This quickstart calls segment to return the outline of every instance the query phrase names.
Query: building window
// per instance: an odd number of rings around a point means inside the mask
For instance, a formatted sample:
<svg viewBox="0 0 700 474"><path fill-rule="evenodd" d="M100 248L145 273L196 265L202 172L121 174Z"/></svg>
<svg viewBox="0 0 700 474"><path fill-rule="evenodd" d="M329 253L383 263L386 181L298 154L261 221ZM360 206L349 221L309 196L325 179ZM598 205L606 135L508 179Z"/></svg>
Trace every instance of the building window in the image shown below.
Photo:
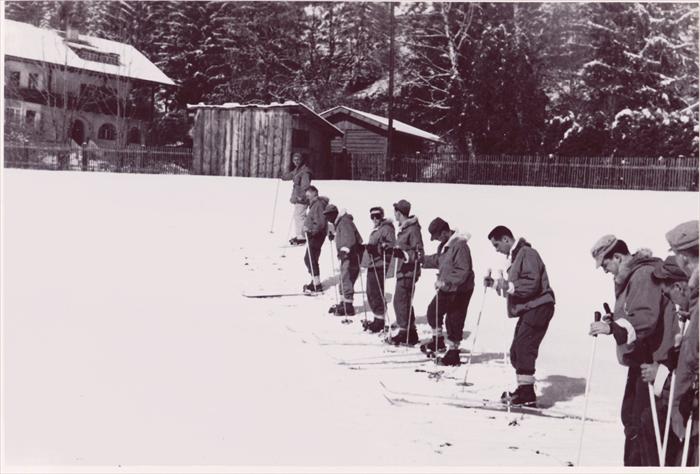
<svg viewBox="0 0 700 474"><path fill-rule="evenodd" d="M140 132L138 128L135 127L130 129L129 134L128 132L127 144L135 144L140 145L141 141L141 136Z"/></svg>
<svg viewBox="0 0 700 474"><path fill-rule="evenodd" d="M31 110L27 110L25 113L25 125L29 126L30 127L34 127L35 125L36 115L36 111Z"/></svg>
<svg viewBox="0 0 700 474"><path fill-rule="evenodd" d="M107 140L116 140L116 128L111 124L103 124L98 131L98 139Z"/></svg>
<svg viewBox="0 0 700 474"><path fill-rule="evenodd" d="M9 79L8 83L13 87L18 88L20 87L20 83L21 75L19 71L10 71L9 75Z"/></svg>
<svg viewBox="0 0 700 474"><path fill-rule="evenodd" d="M28 84L28 88L30 89L37 90L38 88L38 73L30 73L29 75Z"/></svg>
<svg viewBox="0 0 700 474"><path fill-rule="evenodd" d="M98 62L106 64L116 65L116 66L120 65L120 58L119 54L102 52L91 49L86 48L82 48L70 45L70 49L76 53L76 55L82 59L89 61Z"/></svg>
<svg viewBox="0 0 700 474"><path fill-rule="evenodd" d="M20 123L21 111L19 108L7 107L5 109L5 120L7 123L18 124Z"/></svg>
<svg viewBox="0 0 700 474"><path fill-rule="evenodd" d="M309 133L307 130L293 129L292 140L292 148L308 148L309 142Z"/></svg>

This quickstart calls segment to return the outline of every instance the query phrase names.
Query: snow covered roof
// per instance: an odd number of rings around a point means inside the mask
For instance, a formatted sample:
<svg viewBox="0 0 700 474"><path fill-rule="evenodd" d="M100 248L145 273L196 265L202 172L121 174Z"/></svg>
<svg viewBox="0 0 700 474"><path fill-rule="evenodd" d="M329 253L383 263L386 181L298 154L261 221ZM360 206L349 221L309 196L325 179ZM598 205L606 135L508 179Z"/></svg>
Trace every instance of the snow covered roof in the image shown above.
<svg viewBox="0 0 700 474"><path fill-rule="evenodd" d="M78 41L67 40L62 32L50 29L39 28L30 24L4 19L3 26L5 38L5 55L27 60L45 62L93 72L168 85L175 85L174 81L167 76L154 64L133 46L115 41L83 35L78 35ZM102 55L106 60L97 60L85 59Z"/></svg>
<svg viewBox="0 0 700 474"><path fill-rule="evenodd" d="M300 108L305 112L310 115L324 127L330 128L331 134L335 136L340 136L344 135L344 132L328 121L323 116L318 114L303 103L292 101L287 101L283 103L274 102L270 104L252 104L226 103L219 105L198 103L200 104L188 104L187 109L212 108L228 109L245 108L261 108L296 107Z"/></svg>
<svg viewBox="0 0 700 474"><path fill-rule="evenodd" d="M336 113L346 113L363 121L368 122L385 130L388 130L388 118L383 117L344 106L337 106L333 108L321 113L322 118L329 117ZM393 130L399 132L436 142L444 142L439 136L417 128L400 121L393 119Z"/></svg>

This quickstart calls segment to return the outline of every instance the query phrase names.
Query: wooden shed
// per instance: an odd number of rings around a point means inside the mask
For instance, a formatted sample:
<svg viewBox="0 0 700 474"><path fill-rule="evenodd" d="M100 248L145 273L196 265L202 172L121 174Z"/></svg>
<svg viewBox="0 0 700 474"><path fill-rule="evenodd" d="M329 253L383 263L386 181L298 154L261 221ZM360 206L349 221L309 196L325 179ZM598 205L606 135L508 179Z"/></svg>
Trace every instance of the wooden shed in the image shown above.
<svg viewBox="0 0 700 474"><path fill-rule="evenodd" d="M288 168L293 152L301 152L314 172L314 178L326 178L331 176L332 169L330 140L343 135L341 131L303 104L289 101L284 103L275 103L264 105L230 103L222 105L188 105L188 109L195 111L193 135L193 172L199 174L229 176L279 177Z"/></svg>
<svg viewBox="0 0 700 474"><path fill-rule="evenodd" d="M343 106L337 106L320 114L320 115L345 133L331 141L331 151L335 154L341 153L344 147L349 154L382 154L386 152L388 129L388 119L383 117ZM412 126L397 120L393 120L393 150L398 155L412 154L422 151L428 151L435 146L443 143L439 136Z"/></svg>

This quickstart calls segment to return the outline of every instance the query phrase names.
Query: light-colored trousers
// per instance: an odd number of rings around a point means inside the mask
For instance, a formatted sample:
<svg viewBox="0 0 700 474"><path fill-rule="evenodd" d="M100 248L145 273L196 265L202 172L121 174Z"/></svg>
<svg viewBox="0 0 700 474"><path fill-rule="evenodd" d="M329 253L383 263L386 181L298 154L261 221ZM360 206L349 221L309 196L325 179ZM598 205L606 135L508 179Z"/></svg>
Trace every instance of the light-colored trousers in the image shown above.
<svg viewBox="0 0 700 474"><path fill-rule="evenodd" d="M295 237L298 239L306 239L306 237L303 233L303 226L305 218L308 205L304 204L296 203L292 205L294 206L293 216Z"/></svg>

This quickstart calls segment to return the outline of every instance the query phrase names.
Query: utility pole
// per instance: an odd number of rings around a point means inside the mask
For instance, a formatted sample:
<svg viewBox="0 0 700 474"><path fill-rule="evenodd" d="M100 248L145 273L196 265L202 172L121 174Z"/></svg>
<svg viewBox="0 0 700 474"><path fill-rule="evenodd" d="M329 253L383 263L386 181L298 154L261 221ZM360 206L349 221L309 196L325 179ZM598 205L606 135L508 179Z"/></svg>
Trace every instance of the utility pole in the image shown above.
<svg viewBox="0 0 700 474"><path fill-rule="evenodd" d="M395 16L394 14L395 2L389 2L390 10L390 29L389 66L388 102L388 124L387 137L386 160L391 159L393 154L393 107L394 85L394 58L395 54L394 50L395 24Z"/></svg>

